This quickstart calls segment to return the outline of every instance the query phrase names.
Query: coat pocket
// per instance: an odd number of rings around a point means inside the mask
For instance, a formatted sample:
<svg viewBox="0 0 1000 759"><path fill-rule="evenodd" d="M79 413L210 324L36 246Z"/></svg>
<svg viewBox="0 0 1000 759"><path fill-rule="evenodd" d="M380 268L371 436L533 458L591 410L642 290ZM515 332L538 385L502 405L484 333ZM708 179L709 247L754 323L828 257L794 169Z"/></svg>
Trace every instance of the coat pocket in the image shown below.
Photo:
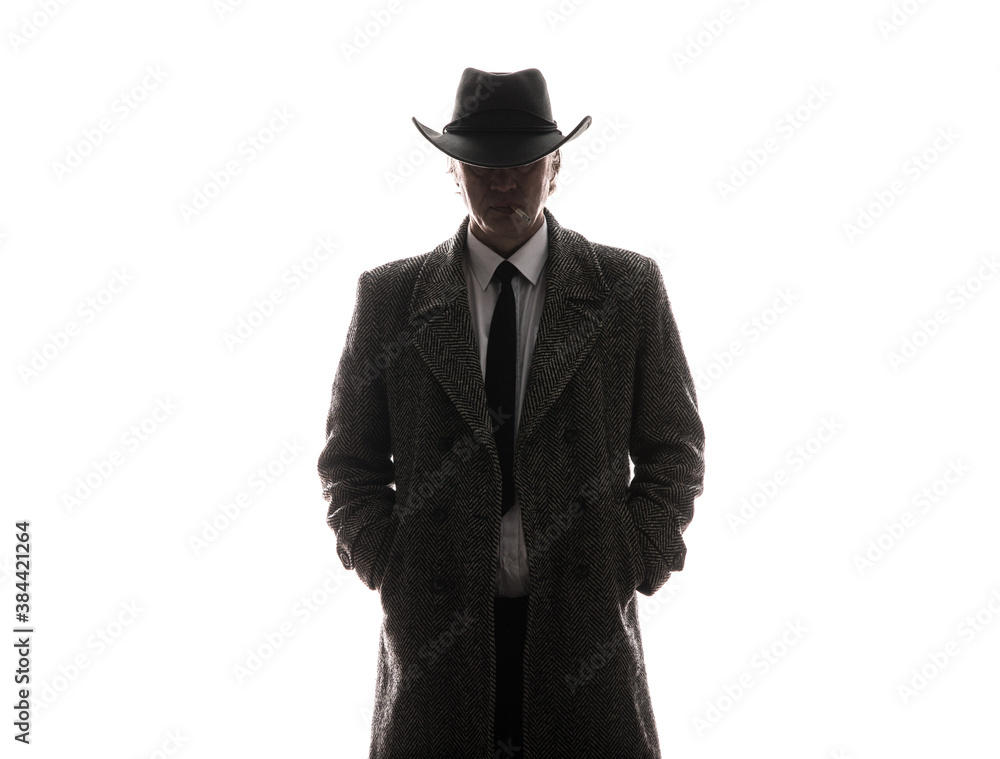
<svg viewBox="0 0 1000 759"><path fill-rule="evenodd" d="M629 593L633 593L643 581L642 540L641 534L626 503L619 503L617 513L620 559L623 573L626 578L627 585L626 589Z"/></svg>
<svg viewBox="0 0 1000 759"><path fill-rule="evenodd" d="M398 578L402 574L403 564L403 549L405 545L405 523L397 520L393 536L386 550L385 567L377 587L385 607L385 600L394 594Z"/></svg>

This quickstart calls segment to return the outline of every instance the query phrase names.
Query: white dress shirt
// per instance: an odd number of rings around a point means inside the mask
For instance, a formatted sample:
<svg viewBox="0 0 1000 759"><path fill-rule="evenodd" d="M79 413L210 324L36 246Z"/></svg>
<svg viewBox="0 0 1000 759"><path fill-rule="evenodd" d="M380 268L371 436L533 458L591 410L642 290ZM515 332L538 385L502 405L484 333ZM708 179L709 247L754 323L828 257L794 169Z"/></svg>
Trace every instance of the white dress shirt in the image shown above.
<svg viewBox="0 0 1000 759"><path fill-rule="evenodd" d="M496 267L504 260L509 260L520 273L512 278L518 338L515 386L515 440L517 433L524 392L527 383L537 330L544 302L548 248L547 220L543 220L542 227L516 251L505 259L482 242L469 230L467 236L464 270L468 291L471 316L478 343L482 371L485 383L488 339L492 317L500 292L501 283L492 280ZM521 517L520 503L515 494L513 506L501 519L496 596L519 597L530 593L527 559Z"/></svg>

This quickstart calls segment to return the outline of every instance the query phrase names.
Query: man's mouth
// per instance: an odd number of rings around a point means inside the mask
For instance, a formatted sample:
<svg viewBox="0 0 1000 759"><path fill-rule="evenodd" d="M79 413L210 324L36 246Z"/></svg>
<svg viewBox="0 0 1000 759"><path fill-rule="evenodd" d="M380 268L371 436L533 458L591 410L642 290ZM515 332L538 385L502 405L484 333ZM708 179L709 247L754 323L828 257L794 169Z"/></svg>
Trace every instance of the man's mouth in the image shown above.
<svg viewBox="0 0 1000 759"><path fill-rule="evenodd" d="M525 222L529 222L531 218L519 205L513 204L501 204L491 206L492 209L505 215L514 215L522 221Z"/></svg>

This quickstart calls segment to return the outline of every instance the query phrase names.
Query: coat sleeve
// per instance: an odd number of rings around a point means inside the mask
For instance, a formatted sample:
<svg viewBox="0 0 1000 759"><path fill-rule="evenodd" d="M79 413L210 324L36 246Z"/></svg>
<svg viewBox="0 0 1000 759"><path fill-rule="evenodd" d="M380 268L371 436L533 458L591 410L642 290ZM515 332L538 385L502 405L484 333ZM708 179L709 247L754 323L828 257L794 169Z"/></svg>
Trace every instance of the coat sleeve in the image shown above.
<svg viewBox="0 0 1000 759"><path fill-rule="evenodd" d="M384 372L379 358L386 353L379 337L378 295L368 272L363 272L358 281L355 306L333 384L331 402L326 424L326 443L317 462L324 498L328 503L327 524L336 534L338 555L346 570L354 569L365 585L374 590L380 588L388 551L399 523L394 511L395 491L390 485L396 479L391 453L389 419Z"/></svg>
<svg viewBox="0 0 1000 759"><path fill-rule="evenodd" d="M659 268L652 259L647 259L649 269L641 309L629 442L630 455L634 465L634 475L629 487L627 510L634 520L641 567L637 590L645 595L653 595L667 580L671 572L683 569L686 552L682 534L693 517L693 500L702 493L704 472L704 429L698 412L695 388Z"/></svg>

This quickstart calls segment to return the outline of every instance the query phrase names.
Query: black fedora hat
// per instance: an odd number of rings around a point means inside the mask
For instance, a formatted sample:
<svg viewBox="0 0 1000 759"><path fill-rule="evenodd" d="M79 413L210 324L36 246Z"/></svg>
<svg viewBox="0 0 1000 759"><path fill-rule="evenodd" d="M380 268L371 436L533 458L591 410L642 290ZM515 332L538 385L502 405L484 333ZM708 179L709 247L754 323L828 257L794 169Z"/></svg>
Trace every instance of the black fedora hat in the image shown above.
<svg viewBox="0 0 1000 759"><path fill-rule="evenodd" d="M463 73L457 90L452 120L439 134L413 118L414 123L423 136L444 153L462 162L489 168L507 168L531 163L547 155L584 132L591 124L591 117L586 115L569 134L564 136L553 119L545 78L537 68L513 72L488 72L466 67Z"/></svg>

